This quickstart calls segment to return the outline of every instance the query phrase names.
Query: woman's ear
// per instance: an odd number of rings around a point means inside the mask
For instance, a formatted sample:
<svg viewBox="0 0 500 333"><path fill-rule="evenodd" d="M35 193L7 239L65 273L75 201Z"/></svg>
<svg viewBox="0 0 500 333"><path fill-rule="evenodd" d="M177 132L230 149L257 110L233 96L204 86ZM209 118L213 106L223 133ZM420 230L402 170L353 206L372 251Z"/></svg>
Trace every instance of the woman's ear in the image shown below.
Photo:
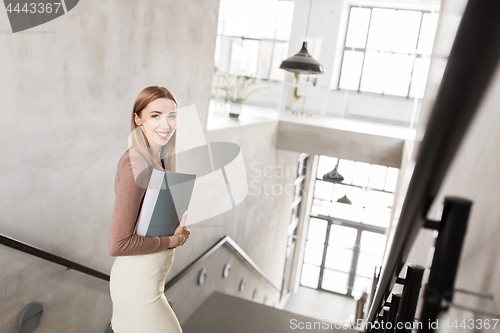
<svg viewBox="0 0 500 333"><path fill-rule="evenodd" d="M134 112L135 117L134 120L136 124L136 125L141 126L142 124L140 118L136 115L138 114Z"/></svg>

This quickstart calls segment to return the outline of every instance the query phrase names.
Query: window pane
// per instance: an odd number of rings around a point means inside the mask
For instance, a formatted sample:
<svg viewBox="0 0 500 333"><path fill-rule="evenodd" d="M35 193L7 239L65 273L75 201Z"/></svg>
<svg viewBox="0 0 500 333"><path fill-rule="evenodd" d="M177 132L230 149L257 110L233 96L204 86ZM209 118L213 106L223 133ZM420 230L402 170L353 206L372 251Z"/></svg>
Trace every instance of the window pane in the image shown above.
<svg viewBox="0 0 500 333"><path fill-rule="evenodd" d="M384 93L392 95L403 96L407 96L408 92L412 69L413 63L413 56L402 55L398 54L391 54L389 57L390 66L387 67L386 80L385 84Z"/></svg>
<svg viewBox="0 0 500 333"><path fill-rule="evenodd" d="M363 223L374 225L382 227L387 227L389 224L390 216L390 212L383 212L366 208L363 213Z"/></svg>
<svg viewBox="0 0 500 333"><path fill-rule="evenodd" d="M430 62L430 58L417 58L416 57L412 76L412 80L410 90L410 96L415 97L422 98L424 94L428 73Z"/></svg>
<svg viewBox="0 0 500 333"><path fill-rule="evenodd" d="M323 175L333 170L337 162L337 158L330 157L328 156L320 155L318 163L317 176L317 178L322 179Z"/></svg>
<svg viewBox="0 0 500 333"><path fill-rule="evenodd" d="M346 46L349 47L363 48L365 47L368 29L370 17L371 10L366 8L351 8L349 20L348 31L346 39Z"/></svg>
<svg viewBox="0 0 500 333"><path fill-rule="evenodd" d="M372 282L372 280L373 279L355 275L353 290L353 295L359 295L364 291L368 292L368 294L371 290Z"/></svg>
<svg viewBox="0 0 500 333"><path fill-rule="evenodd" d="M229 72L229 67L231 60L231 54L233 41L236 39L229 37L221 36L220 39L220 50L219 54L220 54L219 68L219 72Z"/></svg>
<svg viewBox="0 0 500 333"><path fill-rule="evenodd" d="M365 187L368 185L368 181L370 173L370 164L361 162L356 162L355 164L354 173L353 184L356 185Z"/></svg>
<svg viewBox="0 0 500 333"><path fill-rule="evenodd" d="M311 209L311 213L314 215L324 215L328 216L330 212L331 208L331 202L323 200L317 199L313 199L313 204Z"/></svg>
<svg viewBox="0 0 500 333"><path fill-rule="evenodd" d="M357 230L353 228L332 224L330 228L329 240L328 241L329 245L331 245L339 247L352 249L356 240L357 234Z"/></svg>
<svg viewBox="0 0 500 333"><path fill-rule="evenodd" d="M221 35L237 37L232 39L229 46L225 46L223 40L215 55L216 65L220 72L226 72L236 75L246 75L263 79L282 80L284 76L284 71L279 69L280 64L288 54L288 42L257 41L242 40L238 37L264 38L288 41L290 34L293 15L294 1L264 0L221 0L219 11L218 34ZM248 45L256 42L258 46Z"/></svg>
<svg viewBox="0 0 500 333"><path fill-rule="evenodd" d="M276 26L276 20L278 16L278 1L260 0L246 1L248 0L222 0L220 5L219 16L219 20L223 20L224 26L224 35L241 36L256 38L274 38Z"/></svg>
<svg viewBox="0 0 500 333"><path fill-rule="evenodd" d="M366 203L365 207L379 210L389 212L391 211L391 207L393 203L394 197L393 193L388 193L374 190L367 192Z"/></svg>
<svg viewBox="0 0 500 333"><path fill-rule="evenodd" d="M344 178L343 183L351 184L354 172L354 168L355 162L353 161L341 159L339 163L338 171Z"/></svg>
<svg viewBox="0 0 500 333"><path fill-rule="evenodd" d="M416 48L416 44L420 27L420 22L422 14L421 12L416 11L398 10L395 24L394 29L394 33L391 50L395 52L414 53Z"/></svg>
<svg viewBox="0 0 500 333"><path fill-rule="evenodd" d="M356 270L356 274L370 278L373 277L375 267L381 265L382 263L382 257L364 253L360 253L358 259L357 269Z"/></svg>
<svg viewBox="0 0 500 333"><path fill-rule="evenodd" d="M214 58L214 65L218 68L220 67L221 53L221 38L222 37L218 36L216 38L216 44Z"/></svg>
<svg viewBox="0 0 500 333"><path fill-rule="evenodd" d="M417 52L421 54L427 55L431 54L437 25L438 19L438 13L427 13L423 15L421 30L418 43Z"/></svg>
<svg viewBox="0 0 500 333"><path fill-rule="evenodd" d="M348 273L344 273L333 271L325 268L323 275L322 283L321 287L324 289L337 292L344 294L347 293L348 276L349 277Z"/></svg>
<svg viewBox="0 0 500 333"><path fill-rule="evenodd" d="M317 180L315 184L314 193L314 197L317 198L327 200L332 200L333 190L334 184L330 182L328 182Z"/></svg>
<svg viewBox="0 0 500 333"><path fill-rule="evenodd" d="M320 267L304 263L302 268L301 279L301 285L316 288L318 287L318 283L320 270Z"/></svg>
<svg viewBox="0 0 500 333"><path fill-rule="evenodd" d="M310 241L306 241L306 244L304 256L304 262L316 265L321 265L323 254L324 245L322 244Z"/></svg>
<svg viewBox="0 0 500 333"><path fill-rule="evenodd" d="M396 10L375 8L373 9L367 45L368 49L382 50L386 51L390 50L393 35L396 16Z"/></svg>
<svg viewBox="0 0 500 333"><path fill-rule="evenodd" d="M330 216L335 217L341 219L345 219L350 221L361 222L363 214L363 208L351 205L340 203L334 202L331 209Z"/></svg>
<svg viewBox="0 0 500 333"><path fill-rule="evenodd" d="M396 189L397 180L398 176L399 170L396 168L389 167L388 169L386 182L384 190L391 192L394 192Z"/></svg>
<svg viewBox="0 0 500 333"><path fill-rule="evenodd" d="M248 19L245 19L244 12L245 14L246 0L221 0L219 7L219 21L220 33L234 36L243 35L248 28Z"/></svg>
<svg viewBox="0 0 500 333"><path fill-rule="evenodd" d="M334 200L332 201L337 201L337 200L345 195L346 195L347 189L350 187L342 184L335 184L334 188L333 197Z"/></svg>
<svg viewBox="0 0 500 333"><path fill-rule="evenodd" d="M349 51L345 51L343 61L342 63L341 76L339 84L339 88L342 89L358 90L359 82L360 78L363 59L363 52Z"/></svg>
<svg viewBox="0 0 500 333"><path fill-rule="evenodd" d="M319 219L313 218L311 218L309 224L307 239L313 241L321 243L325 242L327 226L327 222L328 221Z"/></svg>
<svg viewBox="0 0 500 333"><path fill-rule="evenodd" d="M379 165L371 165L371 169L370 174L368 187L383 190L387 171L387 167Z"/></svg>
<svg viewBox="0 0 500 333"><path fill-rule="evenodd" d="M365 56L363 72L361 79L360 89L361 91L377 93L382 93L384 89L385 78L386 76L389 58L389 54L375 52L371 52L367 51Z"/></svg>
<svg viewBox="0 0 500 333"><path fill-rule="evenodd" d="M352 250L337 247L333 246L328 246L326 258L325 263L325 267L331 268L345 272L350 272L351 268L352 254Z"/></svg>
<svg viewBox="0 0 500 333"><path fill-rule="evenodd" d="M288 51L288 43L274 43L274 50L272 62L271 66L271 70L270 79L273 80L279 80L279 81L283 80L285 71L279 68L280 65L283 60L286 59Z"/></svg>
<svg viewBox="0 0 500 333"><path fill-rule="evenodd" d="M244 40L233 38L232 40L231 57L231 61L229 71L230 74L237 75L242 75L255 76L257 73L259 54L260 42L253 40Z"/></svg>
<svg viewBox="0 0 500 333"><path fill-rule="evenodd" d="M294 2L292 1L279 1L279 9L277 25L276 32L276 39L289 40L292 23L293 16Z"/></svg>
<svg viewBox="0 0 500 333"><path fill-rule="evenodd" d="M384 234L380 234L366 231L363 231L361 236L360 249L361 252L375 255L379 256L383 256L385 247L386 237Z"/></svg>
<svg viewBox="0 0 500 333"><path fill-rule="evenodd" d="M257 59L253 60L257 62L257 67L255 76L258 78L262 78L266 79L269 77L269 73L271 65L271 61L273 48L273 42L267 41L255 41L259 46L259 50L258 54Z"/></svg>

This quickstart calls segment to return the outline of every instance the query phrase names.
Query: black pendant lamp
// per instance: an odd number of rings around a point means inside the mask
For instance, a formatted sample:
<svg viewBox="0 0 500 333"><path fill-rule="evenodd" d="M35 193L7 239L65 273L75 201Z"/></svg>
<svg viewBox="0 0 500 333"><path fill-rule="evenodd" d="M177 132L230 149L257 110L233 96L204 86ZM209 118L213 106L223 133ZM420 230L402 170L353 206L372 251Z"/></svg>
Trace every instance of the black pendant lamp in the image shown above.
<svg viewBox="0 0 500 333"><path fill-rule="evenodd" d="M343 181L344 179L344 177L338 172L339 158L335 167L332 171L331 171L323 175L322 180L324 181L328 181L334 183L339 183Z"/></svg>
<svg viewBox="0 0 500 333"><path fill-rule="evenodd" d="M338 199L337 202L346 204L351 205L352 205L352 204L351 200L346 196L348 195L344 195L344 196Z"/></svg>
<svg viewBox="0 0 500 333"><path fill-rule="evenodd" d="M312 58L307 49L307 42L303 42L302 48L298 53L282 62L279 68L292 72L296 73L305 74L323 74L323 66L319 62ZM306 33L305 37L307 38L307 32L308 28L311 9L312 0L311 1L309 7L309 11L306 29Z"/></svg>

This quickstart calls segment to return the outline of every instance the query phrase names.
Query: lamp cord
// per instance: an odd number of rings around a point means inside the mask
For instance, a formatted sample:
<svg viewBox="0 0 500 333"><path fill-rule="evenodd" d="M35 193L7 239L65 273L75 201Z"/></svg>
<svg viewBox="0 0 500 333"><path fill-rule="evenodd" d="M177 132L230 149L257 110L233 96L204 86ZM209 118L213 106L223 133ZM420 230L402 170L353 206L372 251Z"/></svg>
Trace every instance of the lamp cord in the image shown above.
<svg viewBox="0 0 500 333"><path fill-rule="evenodd" d="M312 0L310 0L310 2L308 16L306 28L305 38L307 38L309 23L310 15L312 4Z"/></svg>

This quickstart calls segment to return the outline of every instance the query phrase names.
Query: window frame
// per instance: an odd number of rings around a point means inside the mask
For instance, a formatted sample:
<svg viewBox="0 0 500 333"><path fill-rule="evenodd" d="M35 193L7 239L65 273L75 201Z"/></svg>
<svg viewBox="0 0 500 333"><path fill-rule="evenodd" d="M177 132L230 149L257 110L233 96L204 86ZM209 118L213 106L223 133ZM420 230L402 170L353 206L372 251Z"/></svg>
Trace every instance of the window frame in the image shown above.
<svg viewBox="0 0 500 333"><path fill-rule="evenodd" d="M410 92L412 87L412 81L414 72L415 62L416 58L426 58L430 59L431 55L418 54L417 50L421 32L424 14L432 14L437 12L429 10L424 10L400 8L395 8L380 6L360 6L351 4L349 7L347 23L344 36L341 60L340 64L336 90L348 91L377 96L406 99L412 99L416 98L420 99L423 97L414 96L410 96ZM368 38L370 30L373 9L382 9L399 10L419 12L422 13L419 26L415 49L413 53L405 53L390 51L381 51L377 50L378 53L391 54L411 55L413 58L413 65L412 67L406 96L394 95L390 94L365 91L360 90L361 85L366 54L367 50ZM349 25L351 18L351 12L352 8L363 8L370 9L370 20L369 18L365 47L363 48L347 47L346 44L349 31ZM355 51L363 53L363 61L361 65L361 71L357 90L354 90L340 87L340 83L342 75L342 70L344 62L345 52L347 51Z"/></svg>
<svg viewBox="0 0 500 333"><path fill-rule="evenodd" d="M361 250L361 238L364 231L387 236L386 232L390 225L390 221L388 227L379 226L367 223L354 221L337 217L333 217L329 215L315 214L310 210L307 213L310 218L326 221L327 227L323 244L324 246L320 265L308 263L302 258L301 268L305 264L319 267L319 273L317 285L315 288L305 285L299 282L301 286L315 289L331 293L349 297L354 297L353 293L353 289L356 276L366 277L357 273L357 268ZM352 248L352 255L349 272L339 271L325 266L329 242L331 225L336 225L356 229L356 239ZM325 269L336 271L343 273L348 274L348 278L346 288L346 293L343 293L323 288L322 285ZM369 186L369 178L368 181L368 186L362 186L350 183L342 181L337 184L358 188L365 190L371 190L395 195L395 191L390 191L383 189L373 188ZM316 199L319 200L334 202L334 198L327 200L315 197L314 192L317 181L324 181L316 175L310 180L314 181L314 186L312 190L311 202ZM380 165L375 163L369 163L370 165ZM306 237L306 241L314 242ZM309 225L306 231L306 235L309 231ZM388 169L392 167L384 166ZM387 182L387 172L385 181ZM400 172L400 168L396 168ZM341 159L336 157L334 158Z"/></svg>
<svg viewBox="0 0 500 333"><path fill-rule="evenodd" d="M272 42L272 48L270 60L270 64L268 72L266 77L258 77L253 75L241 74L234 74L227 72L228 76L234 76L243 75L256 80L260 80L270 82L280 83L284 81L285 77L281 80L271 79L272 64L275 56L275 50L276 44L285 44L288 46L290 40L277 39L276 36L278 28L278 19L277 17L274 32L274 38L260 38L248 37L236 35L224 34L224 26L221 33L217 32L216 39L220 37L220 42L222 45L222 38L225 37L244 40L252 40L262 42ZM275 0L281 3L281 1L294 3L294 0ZM219 74L224 72L219 72L220 64L220 59L217 67ZM259 53L257 60L257 65L260 60L261 54ZM231 63L231 60L229 60L229 68ZM293 25L293 19L292 21L292 27ZM259 44L259 50L260 48L260 42Z"/></svg>

